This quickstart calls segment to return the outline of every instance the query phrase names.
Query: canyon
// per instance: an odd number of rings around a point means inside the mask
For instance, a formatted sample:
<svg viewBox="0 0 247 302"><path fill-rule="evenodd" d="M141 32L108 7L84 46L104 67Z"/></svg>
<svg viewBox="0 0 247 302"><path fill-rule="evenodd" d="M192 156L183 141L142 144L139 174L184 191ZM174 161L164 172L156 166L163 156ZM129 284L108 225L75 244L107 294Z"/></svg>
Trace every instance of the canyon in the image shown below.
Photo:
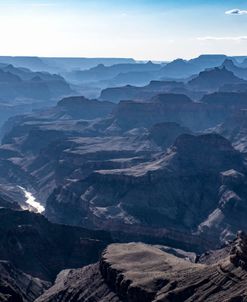
<svg viewBox="0 0 247 302"><path fill-rule="evenodd" d="M29 96L21 94L22 88L25 94L34 83L35 94L44 83L50 90L41 99L32 97L30 102L35 104L34 110L17 111L19 115L3 113L0 152L0 301L17 302L128 301L132 302L171 301L245 301L247 239L245 233L247 229L246 216L247 176L246 153L247 87L245 63L236 58L224 56L201 56L192 60L178 60L160 63L127 61L95 60L83 61L73 60L0 57L0 76L9 95L8 106L13 106ZM86 92L94 90L93 98ZM47 91L41 87L42 93Z"/></svg>

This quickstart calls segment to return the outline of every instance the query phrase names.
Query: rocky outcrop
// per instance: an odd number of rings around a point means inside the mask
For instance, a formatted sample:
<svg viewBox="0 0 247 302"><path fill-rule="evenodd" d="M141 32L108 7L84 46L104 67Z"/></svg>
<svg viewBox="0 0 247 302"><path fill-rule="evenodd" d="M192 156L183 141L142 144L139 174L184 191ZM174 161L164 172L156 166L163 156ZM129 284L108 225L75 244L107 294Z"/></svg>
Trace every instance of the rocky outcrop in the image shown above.
<svg viewBox="0 0 247 302"><path fill-rule="evenodd" d="M118 296L108 287L103 278L100 272L98 264L94 264L84 268L75 270L69 270L63 271L58 275L54 285L40 297L34 302L54 302L59 300L61 302L69 302L73 301L82 302L87 302L91 301L98 302L121 302Z"/></svg>
<svg viewBox="0 0 247 302"><path fill-rule="evenodd" d="M132 243L128 244L119 244L111 245L106 249L101 258L99 266L98 264L78 270L64 271L58 277L54 286L49 289L46 293L36 300L36 302L48 302L57 301L58 296L61 302L79 301L94 301L96 302L101 301L151 302L196 301L245 301L247 294L246 290L247 274L245 268L232 263L231 257L227 254L218 259L214 263L206 264L192 263L169 254L163 251L158 247L145 245L140 243Z"/></svg>
<svg viewBox="0 0 247 302"><path fill-rule="evenodd" d="M133 302L142 301L154 301L157 292L163 287L169 283L168 279L164 275L164 271L170 270L168 274L172 274L173 267L169 267L169 263L177 261L177 270L183 270L188 269L191 263L182 260L164 252L158 248L142 244L131 243L127 245L110 245L102 255L99 267L103 277L108 286L120 297L121 301L129 301Z"/></svg>

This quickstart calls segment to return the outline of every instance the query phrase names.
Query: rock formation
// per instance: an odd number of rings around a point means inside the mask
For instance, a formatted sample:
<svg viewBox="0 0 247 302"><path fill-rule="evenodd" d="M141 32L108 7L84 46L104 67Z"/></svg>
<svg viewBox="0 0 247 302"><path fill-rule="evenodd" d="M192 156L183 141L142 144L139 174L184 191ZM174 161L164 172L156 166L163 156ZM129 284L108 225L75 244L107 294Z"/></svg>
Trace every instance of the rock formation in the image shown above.
<svg viewBox="0 0 247 302"><path fill-rule="evenodd" d="M43 281L39 279L26 274L17 269L10 263L6 261L0 261L0 301L7 302L32 302L51 286L51 283Z"/></svg>
<svg viewBox="0 0 247 302"><path fill-rule="evenodd" d="M52 224L46 220L42 215L31 213L27 211L15 211L7 209L0 209L0 218L1 222L0 237L0 259L9 261L17 268L26 273L44 280L53 281L57 274L63 269L73 267L80 267L87 264L96 262L101 252L111 241L110 235L104 232L98 232L70 226Z"/></svg>
<svg viewBox="0 0 247 302"><path fill-rule="evenodd" d="M222 68L216 68L208 70L203 71L195 78L188 82L189 88L204 91L216 91L221 87L224 85L229 85L229 84L233 85L242 83L246 84L244 80L239 78L235 76L233 72L224 67Z"/></svg>
<svg viewBox="0 0 247 302"><path fill-rule="evenodd" d="M245 191L240 182L246 183L246 170L242 155L234 149L226 139L216 134L196 136L186 134L178 137L175 143L167 152L156 159L139 164L123 169L108 169L96 171L81 181L71 183L54 191L47 201L46 214L50 219L59 222L67 222L72 218L74 223L114 230L130 233L150 233L156 236L162 228L166 229L164 238L176 239L176 231L183 233L180 238L181 247L185 247L188 242L192 243L193 239L185 236L197 233L204 236L205 249L215 247L219 241L225 242L233 236L237 229L246 227L242 213L246 213L245 202ZM84 212L84 221L80 215L75 215L81 207ZM67 196L72 196L73 193L73 200L68 201ZM241 177L235 182L235 174Z"/></svg>
<svg viewBox="0 0 247 302"><path fill-rule="evenodd" d="M236 267L240 267L245 270L247 269L247 235L243 231L239 231L237 235L237 240L236 238L234 242L230 253L230 260Z"/></svg>
<svg viewBox="0 0 247 302"><path fill-rule="evenodd" d="M232 263L232 256L227 255L209 264L192 263L188 261L181 259L162 251L158 247L145 245L140 243L121 244L117 244L109 246L103 254L99 264L94 265L81 269L61 272L54 285L46 293L36 300L36 302L52 302L59 298L61 302L79 301L98 301L105 302L109 301L144 302L203 301L246 301L247 293L246 289L247 275L246 269L238 264ZM246 258L246 250L244 250L245 256Z"/></svg>

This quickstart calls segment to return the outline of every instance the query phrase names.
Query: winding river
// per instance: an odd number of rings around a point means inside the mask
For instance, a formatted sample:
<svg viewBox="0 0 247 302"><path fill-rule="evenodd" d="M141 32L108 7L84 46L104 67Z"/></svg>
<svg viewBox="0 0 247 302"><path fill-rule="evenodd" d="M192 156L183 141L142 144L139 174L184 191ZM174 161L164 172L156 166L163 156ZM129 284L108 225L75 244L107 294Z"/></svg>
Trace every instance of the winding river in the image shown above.
<svg viewBox="0 0 247 302"><path fill-rule="evenodd" d="M45 207L40 203L38 202L31 192L28 191L24 188L20 186L18 186L23 192L25 195L27 207L28 210L38 213L43 213L45 211Z"/></svg>

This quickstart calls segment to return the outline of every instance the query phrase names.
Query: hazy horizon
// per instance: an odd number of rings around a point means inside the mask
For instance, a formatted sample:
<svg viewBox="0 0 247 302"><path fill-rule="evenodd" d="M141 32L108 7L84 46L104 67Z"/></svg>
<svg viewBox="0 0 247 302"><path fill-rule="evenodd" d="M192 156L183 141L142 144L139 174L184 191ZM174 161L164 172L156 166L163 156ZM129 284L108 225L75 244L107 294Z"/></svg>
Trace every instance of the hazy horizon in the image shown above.
<svg viewBox="0 0 247 302"><path fill-rule="evenodd" d="M169 60L164 58L163 60L146 58L140 59L138 59L134 57L130 57L110 56L61 56L57 55L53 56L42 56L33 54L29 55L17 55L19 54L14 55L2 54L0 52L0 57L5 57L22 58L26 58L24 57L31 58L40 58L61 59L119 59L134 60L137 62L146 62L150 61L155 62L170 62L177 59L188 60L189 60L202 56L219 56L224 55L228 57L247 57L247 51L246 54L235 55L231 55L224 53L203 53L196 55L198 56L186 57L176 57L172 59Z"/></svg>
<svg viewBox="0 0 247 302"><path fill-rule="evenodd" d="M241 0L217 1L210 0L206 1L196 0L185 1L159 0L154 1L148 0L125 1L101 0L59 0L41 1L27 0L22 1L14 0L0 0L0 18L1 54L8 56L72 57L110 57L133 58L137 60L146 60L165 61L177 58L191 58L203 54L223 53L230 56L237 56L247 54L247 3Z"/></svg>

